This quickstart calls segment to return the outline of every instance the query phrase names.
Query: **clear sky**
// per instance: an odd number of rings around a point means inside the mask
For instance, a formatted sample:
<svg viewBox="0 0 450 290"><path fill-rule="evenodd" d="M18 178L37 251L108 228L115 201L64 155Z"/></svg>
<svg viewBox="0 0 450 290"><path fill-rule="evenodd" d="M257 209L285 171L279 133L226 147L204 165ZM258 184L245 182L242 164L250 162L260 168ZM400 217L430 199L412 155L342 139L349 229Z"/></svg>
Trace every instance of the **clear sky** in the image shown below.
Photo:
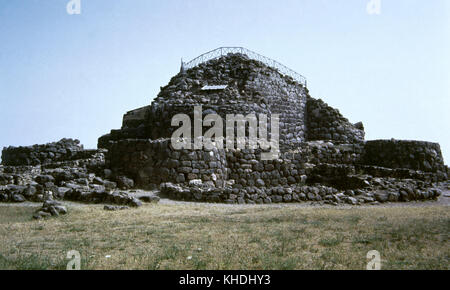
<svg viewBox="0 0 450 290"><path fill-rule="evenodd" d="M188 61L202 53L221 46L242 46L277 60L307 77L311 96L322 99L340 110L351 122L364 121L367 139L415 139L439 142L447 164L450 159L450 0L381 0L381 14L368 15L366 7L369 0L225 0L81 0L81 15L69 15L66 11L67 0L0 0L0 147L11 145L29 145L56 141L64 137L78 138L88 148L95 148L98 137L121 125L122 116L126 111L147 105L178 71L181 57Z"/></svg>

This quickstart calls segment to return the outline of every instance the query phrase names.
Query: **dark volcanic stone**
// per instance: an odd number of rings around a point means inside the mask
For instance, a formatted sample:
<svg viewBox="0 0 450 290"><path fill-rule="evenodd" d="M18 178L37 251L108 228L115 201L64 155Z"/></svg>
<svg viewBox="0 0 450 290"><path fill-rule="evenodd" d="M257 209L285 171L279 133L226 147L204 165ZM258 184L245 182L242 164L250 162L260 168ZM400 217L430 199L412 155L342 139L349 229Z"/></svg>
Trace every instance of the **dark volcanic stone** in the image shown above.
<svg viewBox="0 0 450 290"><path fill-rule="evenodd" d="M123 190L130 189L134 187L134 181L131 179L124 176L120 176L116 177L117 186L121 189Z"/></svg>

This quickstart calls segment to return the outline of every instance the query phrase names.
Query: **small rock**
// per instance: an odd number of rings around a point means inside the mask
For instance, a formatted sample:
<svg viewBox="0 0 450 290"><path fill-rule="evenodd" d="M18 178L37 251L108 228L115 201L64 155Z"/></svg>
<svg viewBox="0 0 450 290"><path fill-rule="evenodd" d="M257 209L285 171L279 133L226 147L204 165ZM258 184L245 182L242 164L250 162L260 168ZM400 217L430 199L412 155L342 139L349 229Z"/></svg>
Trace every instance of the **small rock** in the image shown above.
<svg viewBox="0 0 450 290"><path fill-rule="evenodd" d="M66 207L59 205L55 206L54 207L59 214L67 214L67 210Z"/></svg>
<svg viewBox="0 0 450 290"><path fill-rule="evenodd" d="M97 185L103 185L104 181L99 177L94 177L93 181L91 182Z"/></svg>
<svg viewBox="0 0 450 290"><path fill-rule="evenodd" d="M201 179L194 179L189 181L189 186L193 187L194 186L202 186L203 183Z"/></svg>
<svg viewBox="0 0 450 290"><path fill-rule="evenodd" d="M134 181L131 179L127 177L123 176L119 176L116 178L117 184L117 185L120 189L125 190L130 189L134 187Z"/></svg>
<svg viewBox="0 0 450 290"><path fill-rule="evenodd" d="M55 182L55 178L53 176L49 175L38 175L35 179L37 183L42 184L40 185L44 185L46 183L50 182L54 183Z"/></svg>
<svg viewBox="0 0 450 290"><path fill-rule="evenodd" d="M374 195L374 196L376 200L377 201L382 203L387 202L389 198L389 194L385 192L376 192Z"/></svg>
<svg viewBox="0 0 450 290"><path fill-rule="evenodd" d="M257 179L256 181L256 185L259 187L264 187L265 186L265 182L261 179Z"/></svg>
<svg viewBox="0 0 450 290"><path fill-rule="evenodd" d="M117 188L117 184L114 182L105 180L103 183L103 187L104 186L106 190L113 190Z"/></svg>
<svg viewBox="0 0 450 290"><path fill-rule="evenodd" d="M13 194L12 201L18 203L25 202L25 199L23 195L19 194L15 194L14 196Z"/></svg>
<svg viewBox="0 0 450 290"><path fill-rule="evenodd" d="M105 205L104 208L104 210L110 211L114 211L121 210L129 209L129 207L127 206L117 206L109 205Z"/></svg>
<svg viewBox="0 0 450 290"><path fill-rule="evenodd" d="M160 197L153 195L140 195L142 196L137 196L137 198L143 202L152 203L158 203L160 201Z"/></svg>
<svg viewBox="0 0 450 290"><path fill-rule="evenodd" d="M137 198L133 198L129 201L129 205L133 207L138 207L142 206L142 202L138 199Z"/></svg>
<svg viewBox="0 0 450 290"><path fill-rule="evenodd" d="M357 199L353 197L347 197L347 201L348 203L353 205L357 205L358 203Z"/></svg>

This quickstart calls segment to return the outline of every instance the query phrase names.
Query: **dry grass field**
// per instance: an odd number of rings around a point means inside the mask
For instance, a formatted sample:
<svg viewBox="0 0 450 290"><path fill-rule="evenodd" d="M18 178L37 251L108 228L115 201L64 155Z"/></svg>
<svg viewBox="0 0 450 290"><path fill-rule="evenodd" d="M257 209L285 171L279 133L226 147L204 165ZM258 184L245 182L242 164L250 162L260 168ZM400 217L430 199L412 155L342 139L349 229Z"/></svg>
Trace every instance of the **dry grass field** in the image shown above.
<svg viewBox="0 0 450 290"><path fill-rule="evenodd" d="M147 204L140 208L114 212L104 211L102 205L70 206L68 215L36 222L30 218L36 207L0 206L0 269L65 269L68 261L65 254L72 249L81 252L81 269L365 269L367 262L366 253L371 250L380 251L383 269L450 269L450 246L448 238L450 227L450 214L447 206L414 207L324 208L285 206L281 207L273 206L236 207L189 204Z"/></svg>

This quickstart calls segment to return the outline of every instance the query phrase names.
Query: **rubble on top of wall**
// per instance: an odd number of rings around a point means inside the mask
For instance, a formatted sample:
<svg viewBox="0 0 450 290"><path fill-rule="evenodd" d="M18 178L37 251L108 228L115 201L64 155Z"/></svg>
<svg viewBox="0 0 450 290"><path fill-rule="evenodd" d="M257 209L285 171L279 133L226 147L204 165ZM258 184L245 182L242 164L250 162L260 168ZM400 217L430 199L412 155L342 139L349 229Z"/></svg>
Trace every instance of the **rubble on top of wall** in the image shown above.
<svg viewBox="0 0 450 290"><path fill-rule="evenodd" d="M362 122L352 124L344 117L340 113L337 109L331 107L320 99L315 99L308 96L307 103L307 136L308 140L329 140L341 143L348 144L363 142L365 134Z"/></svg>
<svg viewBox="0 0 450 290"><path fill-rule="evenodd" d="M12 166L33 165L46 164L57 161L61 161L81 159L88 157L91 154L95 154L96 150L84 150L84 149L79 140L75 139L64 138L59 141L40 145L25 146L15 147L11 146L3 148L2 153L2 164L5 165Z"/></svg>

